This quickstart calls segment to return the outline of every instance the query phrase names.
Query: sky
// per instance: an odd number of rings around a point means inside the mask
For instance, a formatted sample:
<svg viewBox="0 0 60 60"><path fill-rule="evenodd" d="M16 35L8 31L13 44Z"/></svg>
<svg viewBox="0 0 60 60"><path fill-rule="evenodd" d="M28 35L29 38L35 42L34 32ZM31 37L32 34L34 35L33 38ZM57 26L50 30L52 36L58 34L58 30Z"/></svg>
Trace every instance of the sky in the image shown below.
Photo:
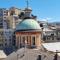
<svg viewBox="0 0 60 60"><path fill-rule="evenodd" d="M60 22L60 0L29 0L29 7L31 7L33 11L32 10L32 14L36 15L38 19L39 20L46 21L47 20L49 22ZM18 8L22 8L22 9L26 7L26 0L0 0L0 8L9 8L13 6Z"/></svg>

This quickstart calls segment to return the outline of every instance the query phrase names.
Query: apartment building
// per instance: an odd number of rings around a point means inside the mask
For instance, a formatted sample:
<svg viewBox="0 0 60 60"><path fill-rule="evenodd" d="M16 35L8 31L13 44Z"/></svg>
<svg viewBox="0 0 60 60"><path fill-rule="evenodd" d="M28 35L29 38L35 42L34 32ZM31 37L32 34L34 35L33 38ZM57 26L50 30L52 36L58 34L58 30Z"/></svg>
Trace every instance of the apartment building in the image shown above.
<svg viewBox="0 0 60 60"><path fill-rule="evenodd" d="M1 49L4 45L4 39L5 41L4 34L4 29L8 28L7 27L7 24L6 19L8 15L8 10L7 10L4 8L0 8L0 38L1 36L0 41L0 47Z"/></svg>

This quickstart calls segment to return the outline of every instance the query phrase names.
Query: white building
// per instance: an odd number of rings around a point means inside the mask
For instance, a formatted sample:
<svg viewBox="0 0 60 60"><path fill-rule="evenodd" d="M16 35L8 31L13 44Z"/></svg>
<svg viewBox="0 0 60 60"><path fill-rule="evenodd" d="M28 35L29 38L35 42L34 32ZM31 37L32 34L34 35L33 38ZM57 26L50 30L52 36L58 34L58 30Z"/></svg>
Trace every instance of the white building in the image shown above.
<svg viewBox="0 0 60 60"><path fill-rule="evenodd" d="M0 60L3 60L7 58L7 57L3 50L0 50Z"/></svg>
<svg viewBox="0 0 60 60"><path fill-rule="evenodd" d="M42 50L45 54L44 53L45 57L45 60L53 60L54 59L56 54L57 54L57 60L60 60L60 42L57 42L53 43L43 43L42 45L43 49Z"/></svg>

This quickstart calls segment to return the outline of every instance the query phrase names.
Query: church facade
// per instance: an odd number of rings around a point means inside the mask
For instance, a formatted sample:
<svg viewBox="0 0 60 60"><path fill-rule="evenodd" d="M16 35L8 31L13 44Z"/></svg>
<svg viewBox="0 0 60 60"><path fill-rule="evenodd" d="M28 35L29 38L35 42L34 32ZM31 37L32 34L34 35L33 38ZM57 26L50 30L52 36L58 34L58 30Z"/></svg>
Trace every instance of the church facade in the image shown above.
<svg viewBox="0 0 60 60"><path fill-rule="evenodd" d="M41 45L41 29L37 21L33 19L25 19L23 20L17 25L15 34L16 38L16 47L21 48L22 47L26 47L24 46L29 47L40 47Z"/></svg>

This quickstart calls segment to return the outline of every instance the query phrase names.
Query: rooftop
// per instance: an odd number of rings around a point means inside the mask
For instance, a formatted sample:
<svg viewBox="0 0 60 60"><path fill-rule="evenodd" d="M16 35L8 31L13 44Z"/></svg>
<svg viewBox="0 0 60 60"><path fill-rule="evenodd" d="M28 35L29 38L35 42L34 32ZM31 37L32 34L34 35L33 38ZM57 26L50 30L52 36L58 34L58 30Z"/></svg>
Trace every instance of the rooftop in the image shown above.
<svg viewBox="0 0 60 60"><path fill-rule="evenodd" d="M54 52L56 52L56 49L59 53L60 51L60 42L56 42L52 43L44 43L42 44L46 50Z"/></svg>
<svg viewBox="0 0 60 60"><path fill-rule="evenodd" d="M4 54L3 50L0 50L0 59L5 58L7 57L5 53Z"/></svg>

